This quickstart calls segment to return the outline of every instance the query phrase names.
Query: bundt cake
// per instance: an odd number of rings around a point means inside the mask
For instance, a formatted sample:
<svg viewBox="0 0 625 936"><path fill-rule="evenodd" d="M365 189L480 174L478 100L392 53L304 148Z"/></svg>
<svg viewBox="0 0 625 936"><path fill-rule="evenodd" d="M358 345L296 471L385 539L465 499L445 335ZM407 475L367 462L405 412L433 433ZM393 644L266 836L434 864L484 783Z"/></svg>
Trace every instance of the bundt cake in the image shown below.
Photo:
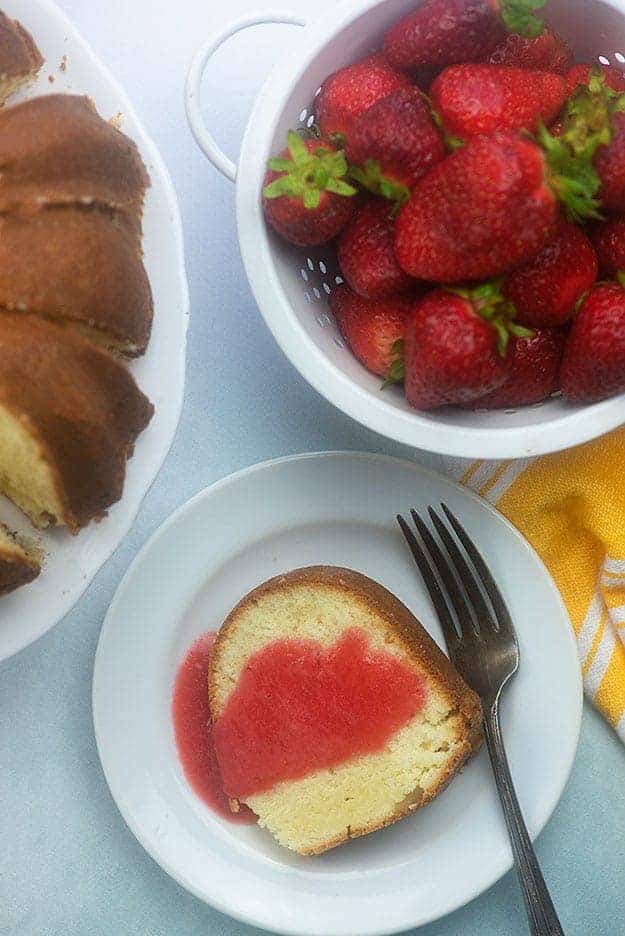
<svg viewBox="0 0 625 936"><path fill-rule="evenodd" d="M126 461L140 432L148 425L153 412L152 405L137 387L132 376L119 361L75 332L37 316L21 313L0 313L0 490L27 514L35 526L66 525L73 534L91 521L99 519L122 495Z"/></svg>
<svg viewBox="0 0 625 936"><path fill-rule="evenodd" d="M97 343L128 356L137 356L145 351L150 335L152 315L152 295L136 240L120 220L103 211L69 206L42 211L30 216L11 214L0 217L0 315L3 310L35 313L77 329Z"/></svg>
<svg viewBox="0 0 625 936"><path fill-rule="evenodd" d="M7 527L0 523L0 597L32 581L39 575L41 568L38 551L25 543L21 543L16 536L9 531Z"/></svg>
<svg viewBox="0 0 625 936"><path fill-rule="evenodd" d="M381 586L357 572L332 567L311 567L274 578L247 595L228 616L217 638L209 674L209 695L215 746L225 790L235 808L243 801L281 844L305 855L316 854L392 823L414 811L435 797L481 744L481 703L405 605Z"/></svg>
<svg viewBox="0 0 625 936"><path fill-rule="evenodd" d="M43 62L43 58L30 34L19 22L8 17L0 10L0 104L4 103L9 96L27 81L34 79Z"/></svg>
<svg viewBox="0 0 625 936"><path fill-rule="evenodd" d="M0 111L0 212L17 208L28 211L64 204L96 205L122 212L139 229L144 192L150 181L135 143L111 124L100 117L88 97L63 94L53 94L36 97Z"/></svg>

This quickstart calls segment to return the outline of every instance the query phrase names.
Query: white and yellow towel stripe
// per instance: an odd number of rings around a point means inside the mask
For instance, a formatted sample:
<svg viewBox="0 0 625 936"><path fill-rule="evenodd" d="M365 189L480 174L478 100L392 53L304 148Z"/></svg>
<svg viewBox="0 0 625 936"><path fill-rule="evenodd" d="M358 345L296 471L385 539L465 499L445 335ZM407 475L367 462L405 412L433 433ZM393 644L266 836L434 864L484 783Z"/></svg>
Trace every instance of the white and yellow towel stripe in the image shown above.
<svg viewBox="0 0 625 936"><path fill-rule="evenodd" d="M561 591L576 634L586 693L625 741L625 432L625 427L597 441L565 452L533 459L501 462L488 461L476 462L462 476L461 481L494 504L524 535L539 553Z"/></svg>

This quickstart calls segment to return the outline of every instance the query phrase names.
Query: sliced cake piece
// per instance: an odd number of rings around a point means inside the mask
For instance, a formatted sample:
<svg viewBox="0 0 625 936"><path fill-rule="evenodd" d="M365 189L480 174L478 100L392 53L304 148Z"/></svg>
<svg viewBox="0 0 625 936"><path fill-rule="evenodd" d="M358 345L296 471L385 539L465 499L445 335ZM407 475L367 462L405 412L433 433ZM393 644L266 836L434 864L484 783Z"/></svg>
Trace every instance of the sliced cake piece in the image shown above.
<svg viewBox="0 0 625 936"><path fill-rule="evenodd" d="M20 542L16 536L9 531L7 527L0 523L0 597L34 580L39 574L41 570L40 556L37 550L25 543Z"/></svg>
<svg viewBox="0 0 625 936"><path fill-rule="evenodd" d="M427 803L441 791L481 743L481 709L479 701L409 610L382 586L351 570L328 567L310 567L277 577L249 593L228 616L217 638L209 678L209 694L216 750L226 793L235 801L247 804L282 845L310 856L392 823Z"/></svg>
<svg viewBox="0 0 625 936"><path fill-rule="evenodd" d="M36 313L82 332L95 342L127 356L134 357L143 353L149 340L152 318L152 295L136 238L116 217L104 212L70 206L45 210L31 216L10 214L0 218L0 310Z"/></svg>
<svg viewBox="0 0 625 936"><path fill-rule="evenodd" d="M29 32L17 21L10 18L0 10L0 105L4 103L8 97L24 83L35 78L44 60Z"/></svg>
<svg viewBox="0 0 625 936"><path fill-rule="evenodd" d="M0 212L16 208L32 211L52 205L67 204L100 205L122 212L140 229L140 217L144 193L149 183L149 179L135 143L99 115L89 98L82 96L53 94L36 97L0 111Z"/></svg>
<svg viewBox="0 0 625 936"><path fill-rule="evenodd" d="M0 317L0 490L25 512L36 526L66 525L73 534L91 521L101 519L122 494L127 460L137 437L150 421L154 409L122 363L81 336L65 328L33 315L4 313Z"/></svg>

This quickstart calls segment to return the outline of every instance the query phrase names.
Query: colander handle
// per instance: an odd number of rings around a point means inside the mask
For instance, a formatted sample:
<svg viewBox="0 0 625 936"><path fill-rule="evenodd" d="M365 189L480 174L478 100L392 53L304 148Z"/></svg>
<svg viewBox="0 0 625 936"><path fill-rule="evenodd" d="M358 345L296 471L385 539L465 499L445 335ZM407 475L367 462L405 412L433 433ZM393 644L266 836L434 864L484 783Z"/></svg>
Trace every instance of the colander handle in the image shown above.
<svg viewBox="0 0 625 936"><path fill-rule="evenodd" d="M305 20L298 14L287 11L268 11L263 13L250 14L233 21L206 41L194 56L188 72L185 92L187 119L197 143L209 160L225 177L234 182L237 174L237 166L221 149L208 129L201 112L200 96L203 73L211 57L224 42L237 33L250 27L263 24L283 24L305 26Z"/></svg>

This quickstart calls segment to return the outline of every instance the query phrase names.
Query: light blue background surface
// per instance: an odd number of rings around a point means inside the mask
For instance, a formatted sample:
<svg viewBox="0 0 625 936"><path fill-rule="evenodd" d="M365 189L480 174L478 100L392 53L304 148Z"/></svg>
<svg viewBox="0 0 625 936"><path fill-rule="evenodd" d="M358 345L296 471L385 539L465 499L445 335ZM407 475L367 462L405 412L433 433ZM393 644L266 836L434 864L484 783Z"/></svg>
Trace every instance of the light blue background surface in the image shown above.
<svg viewBox="0 0 625 936"><path fill-rule="evenodd" d="M203 160L186 127L182 99L184 75L190 55L202 38L227 19L262 5L263 0L175 0L61 0L64 8L125 86L147 128L160 147L173 175L183 213L192 304L186 404L173 450L130 535L71 614L47 636L0 667L0 933L21 936L240 936L257 932L217 913L182 890L150 859L125 826L109 795L99 763L92 732L90 693L94 653L102 620L116 587L135 553L169 513L201 488L243 466L288 453L339 448L383 451L438 462L384 441L348 420L310 389L282 356L258 314L244 277L236 245L232 187ZM625 924L625 751L599 717L586 709L578 757L562 800L537 845L567 936L624 936ZM217 58L208 75L206 111L230 152L234 155L254 93L288 37L288 27L262 27L232 43ZM453 916L419 930L420 936L515 936L527 933L514 877L509 875L487 893ZM285 0L285 6L305 12L310 3Z"/></svg>

